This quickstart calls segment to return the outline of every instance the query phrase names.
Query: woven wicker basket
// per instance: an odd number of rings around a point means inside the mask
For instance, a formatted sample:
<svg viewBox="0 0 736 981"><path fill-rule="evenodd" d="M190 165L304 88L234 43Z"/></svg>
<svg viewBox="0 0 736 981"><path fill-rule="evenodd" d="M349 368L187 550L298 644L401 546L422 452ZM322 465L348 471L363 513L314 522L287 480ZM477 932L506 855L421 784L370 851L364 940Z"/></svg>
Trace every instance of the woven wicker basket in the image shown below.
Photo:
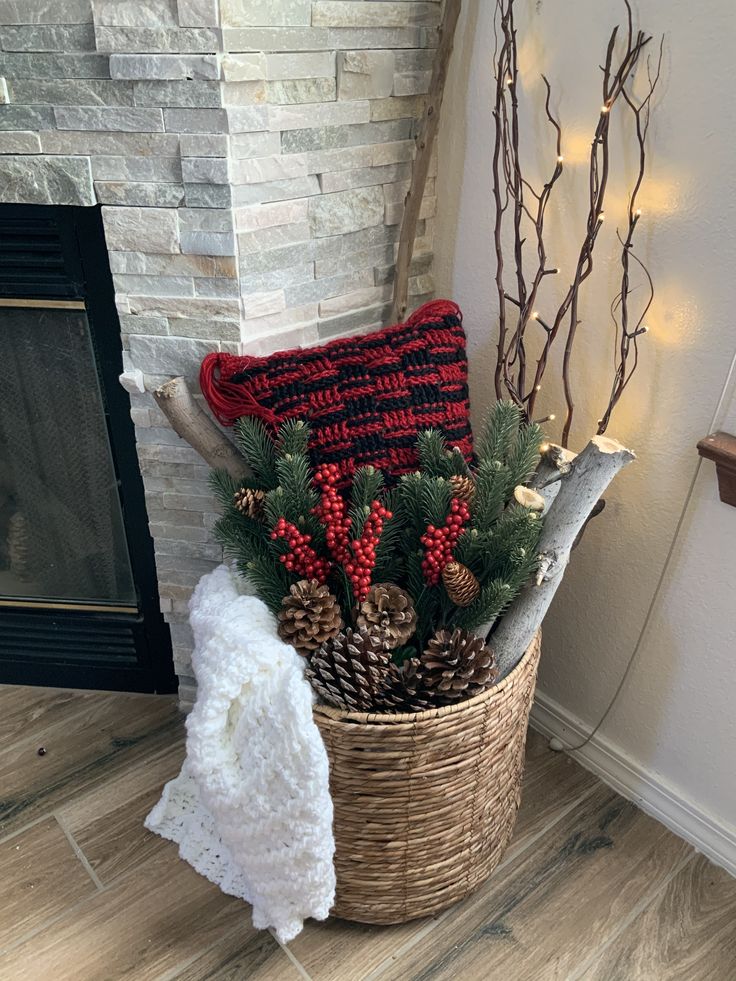
<svg viewBox="0 0 736 981"><path fill-rule="evenodd" d="M330 785L334 806L335 861L337 888L333 915L358 922L383 924L398 923L436 913L468 895L486 879L499 862L512 833L519 804L527 725L534 689L541 645L538 636L519 664L499 685L472 699L447 708L402 715L347 713L324 706L315 707L315 720L323 737L330 764Z"/></svg>

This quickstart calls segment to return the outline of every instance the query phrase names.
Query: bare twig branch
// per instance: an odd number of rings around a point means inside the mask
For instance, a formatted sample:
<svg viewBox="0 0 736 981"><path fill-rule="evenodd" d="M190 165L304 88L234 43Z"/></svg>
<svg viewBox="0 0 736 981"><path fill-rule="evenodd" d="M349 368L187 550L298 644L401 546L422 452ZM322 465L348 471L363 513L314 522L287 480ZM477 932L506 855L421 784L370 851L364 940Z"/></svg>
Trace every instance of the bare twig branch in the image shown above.
<svg viewBox="0 0 736 981"><path fill-rule="evenodd" d="M580 320L581 288L593 271L593 254L604 216L604 206L610 171L609 137L611 112L618 100L623 99L636 117L638 143L643 154L652 95L661 68L661 54L654 77L649 76L649 93L638 107L633 103L626 87L651 37L634 30L630 0L624 0L627 14L622 52L616 55L621 31L615 27L609 38L602 70L602 105L591 145L588 172L588 215L572 279L553 317L544 319L536 308L545 277L559 271L548 266L545 239L545 216L552 192L563 170L561 126L551 108L551 86L544 74L546 118L555 133L556 161L549 178L539 191L524 177L519 146L519 124L517 46L513 0L496 0L496 44L494 53L495 101L494 109L495 135L492 175L495 206L494 245L496 253L496 282L499 305L499 330L495 384L497 397L509 396L532 419L536 401L549 360L550 349L561 332L565 334L562 377L567 412L561 442L567 446L575 407L571 377L572 354ZM636 365L636 330L641 328L641 319L633 331L628 326L629 260L639 261L629 247L623 246L627 255L619 309L626 323L622 335L632 334L617 360L609 416ZM504 221L509 207L512 222L515 294L509 292L504 283ZM539 325L545 334L531 383L527 381L526 331ZM524 252L528 229L536 248L536 269L528 275ZM644 174L642 157L640 172L630 198L630 215L637 219L635 203ZM516 308L515 326L510 324L508 304ZM630 349L634 352L628 363L626 357ZM636 222L625 239L630 240Z"/></svg>
<svg viewBox="0 0 736 981"><path fill-rule="evenodd" d="M416 142L416 149L410 186L406 196L394 280L393 297L389 323L403 322L407 310L409 277L417 226L433 148L438 129L446 79L454 43L454 38L461 7L461 0L445 0L432 76L423 116Z"/></svg>

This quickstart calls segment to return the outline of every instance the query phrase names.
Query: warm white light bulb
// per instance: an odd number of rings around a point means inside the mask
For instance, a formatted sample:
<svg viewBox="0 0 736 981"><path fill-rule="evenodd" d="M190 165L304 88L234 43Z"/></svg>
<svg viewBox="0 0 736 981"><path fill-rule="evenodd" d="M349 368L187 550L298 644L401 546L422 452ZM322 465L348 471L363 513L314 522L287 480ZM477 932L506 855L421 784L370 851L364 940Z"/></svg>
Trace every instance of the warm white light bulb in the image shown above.
<svg viewBox="0 0 736 981"><path fill-rule="evenodd" d="M562 162L563 164L564 159L563 155L558 155L557 158L557 162L561 164Z"/></svg>
<svg viewBox="0 0 736 981"><path fill-rule="evenodd" d="M642 333L648 333L650 329L648 325L643 325L640 329Z"/></svg>
<svg viewBox="0 0 736 981"><path fill-rule="evenodd" d="M548 416L549 421L553 421L556 419L556 415L553 413Z"/></svg>
<svg viewBox="0 0 736 981"><path fill-rule="evenodd" d="M509 75L506 79L506 84L510 86L511 85L513 84L513 78L510 76Z"/></svg>
<svg viewBox="0 0 736 981"><path fill-rule="evenodd" d="M635 212L635 215L637 218L641 216L642 212L641 208L637 208Z"/></svg>
<svg viewBox="0 0 736 981"><path fill-rule="evenodd" d="M535 386L535 391L538 392L541 390L541 384L539 384Z"/></svg>
<svg viewBox="0 0 736 981"><path fill-rule="evenodd" d="M604 114L609 112L610 108L609 106L604 104L601 108L601 113Z"/></svg>
<svg viewBox="0 0 736 981"><path fill-rule="evenodd" d="M604 212L600 212L598 215L598 220L599 222L603 222L605 218L605 214Z"/></svg>
<svg viewBox="0 0 736 981"><path fill-rule="evenodd" d="M537 320L539 319L539 315L538 311L533 311L531 315L532 320Z"/></svg>
<svg viewBox="0 0 736 981"><path fill-rule="evenodd" d="M550 443L545 442L540 445L539 450L540 454L544 454L549 451L550 447Z"/></svg>

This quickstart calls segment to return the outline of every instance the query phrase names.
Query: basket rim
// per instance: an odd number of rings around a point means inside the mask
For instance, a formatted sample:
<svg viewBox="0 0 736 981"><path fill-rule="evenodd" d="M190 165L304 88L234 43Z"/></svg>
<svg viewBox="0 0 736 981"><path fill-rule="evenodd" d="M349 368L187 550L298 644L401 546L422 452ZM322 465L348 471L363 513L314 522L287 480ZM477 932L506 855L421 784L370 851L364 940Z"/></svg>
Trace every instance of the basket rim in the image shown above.
<svg viewBox="0 0 736 981"><path fill-rule="evenodd" d="M394 726L401 723L426 721L445 717L463 712L503 693L523 670L541 642L541 630L539 630L516 666L497 684L477 695L454 704L417 712L401 713L385 713L350 712L320 703L313 704L313 710L333 721L342 721L351 723Z"/></svg>

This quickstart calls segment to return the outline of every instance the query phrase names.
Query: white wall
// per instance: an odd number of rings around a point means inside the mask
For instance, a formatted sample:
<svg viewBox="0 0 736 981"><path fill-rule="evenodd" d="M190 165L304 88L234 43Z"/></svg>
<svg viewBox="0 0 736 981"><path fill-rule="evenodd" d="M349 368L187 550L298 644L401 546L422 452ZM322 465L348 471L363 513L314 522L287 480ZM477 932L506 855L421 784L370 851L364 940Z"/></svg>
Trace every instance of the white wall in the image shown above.
<svg viewBox="0 0 736 981"><path fill-rule="evenodd" d="M579 719L587 731L600 717L624 670L649 605L696 463L695 444L707 431L736 347L733 313L736 264L736 186L733 148L736 114L731 82L736 10L729 0L707 0L696 6L688 0L639 0L635 11L643 26L666 34L663 76L649 142L651 169L641 200L645 223L640 241L658 290L640 369L608 432L636 450L638 459L611 488L605 513L590 526L545 625L545 650L540 678L541 699L562 719ZM736 510L718 502L713 465L704 464L653 624L628 683L602 731L602 743L631 775L630 792L674 798L671 808L694 814L693 823L718 827L726 837L708 850L736 866ZM441 130L437 267L438 289L456 299L464 309L472 362L471 390L476 414L490 397L497 310L493 281L491 173L493 8L492 0L467 0L459 32ZM524 144L532 175L540 161L548 168L555 149L542 123L539 71L549 75L564 128L565 169L559 204L549 220L549 264L561 266L560 286L567 284L585 208L586 154L601 102L598 66L611 28L625 13L619 0L518 0ZM606 237L596 258L597 270L585 299L574 371L581 405L571 444L579 447L591 433L604 404L611 350L608 307L616 286L614 230L626 211L626 184L615 180L606 210ZM613 148L617 166L631 179L635 150L615 122ZM551 386L540 409L564 414L560 393ZM670 822L698 840L698 832L670 815ZM722 427L736 431L736 404Z"/></svg>

